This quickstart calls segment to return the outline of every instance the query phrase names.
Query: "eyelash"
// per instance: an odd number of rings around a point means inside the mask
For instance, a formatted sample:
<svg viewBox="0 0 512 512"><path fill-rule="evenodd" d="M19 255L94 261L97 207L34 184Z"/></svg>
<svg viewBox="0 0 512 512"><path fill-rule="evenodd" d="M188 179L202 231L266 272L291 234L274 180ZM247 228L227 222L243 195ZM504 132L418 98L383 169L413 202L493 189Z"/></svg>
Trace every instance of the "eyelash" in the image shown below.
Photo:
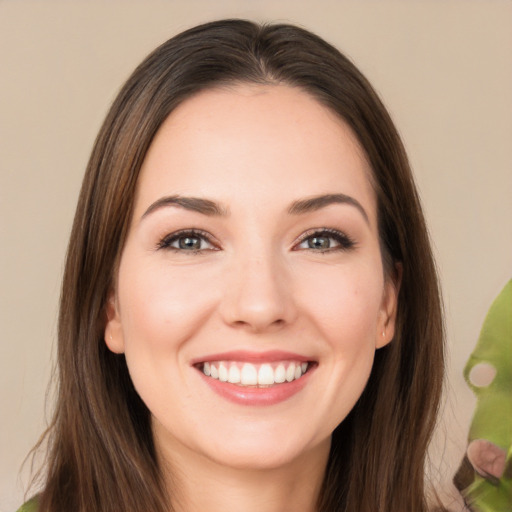
<svg viewBox="0 0 512 512"><path fill-rule="evenodd" d="M185 230L181 230L170 234L164 237L157 245L157 249L165 249L177 252L189 252L193 254L197 254L206 250L213 251L219 248L212 242L211 237L207 232L195 229L187 229ZM201 249L187 250L182 248L174 247L171 244L183 238L189 238L198 239L202 241L205 241L209 244L215 248L213 249Z"/></svg>
<svg viewBox="0 0 512 512"><path fill-rule="evenodd" d="M157 249L162 249L171 250L175 252L188 252L192 254L197 254L206 251L213 251L219 249L217 245L211 241L211 236L207 232L195 229L179 230L166 236L157 244ZM326 238L335 240L338 245L333 247L314 249L310 247L304 250L323 253L338 251L346 251L354 248L356 244L354 240L344 233L335 229L325 228L320 229L313 229L306 232L302 235L294 245L294 250L302 250L296 247L313 238ZM172 244L177 241L185 238L198 239L206 242L214 248L188 250L183 248L173 247Z"/></svg>
<svg viewBox="0 0 512 512"><path fill-rule="evenodd" d="M315 238L325 238L334 239L339 245L322 249L317 249L309 248L310 251L324 253L338 251L346 251L355 247L356 243L354 240L344 233L338 230L329 228L323 228L321 229L313 229L306 232L300 237L298 243L293 247L296 247L310 239Z"/></svg>

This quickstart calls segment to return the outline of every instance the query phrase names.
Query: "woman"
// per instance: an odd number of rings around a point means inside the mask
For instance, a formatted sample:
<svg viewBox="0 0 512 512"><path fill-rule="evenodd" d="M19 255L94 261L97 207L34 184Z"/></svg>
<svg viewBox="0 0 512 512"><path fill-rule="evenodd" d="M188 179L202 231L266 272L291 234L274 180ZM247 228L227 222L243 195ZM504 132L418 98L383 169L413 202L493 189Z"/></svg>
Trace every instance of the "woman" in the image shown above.
<svg viewBox="0 0 512 512"><path fill-rule="evenodd" d="M442 386L443 330L438 285L423 215L404 150L389 116L368 82L344 56L317 36L289 25L259 26L248 21L225 20L193 28L164 43L137 68L115 100L96 141L82 187L67 256L59 321L59 393L54 418L48 432L49 447L44 488L37 500L38 511L167 511L172 510L427 511L424 483L425 454L435 421Z"/></svg>

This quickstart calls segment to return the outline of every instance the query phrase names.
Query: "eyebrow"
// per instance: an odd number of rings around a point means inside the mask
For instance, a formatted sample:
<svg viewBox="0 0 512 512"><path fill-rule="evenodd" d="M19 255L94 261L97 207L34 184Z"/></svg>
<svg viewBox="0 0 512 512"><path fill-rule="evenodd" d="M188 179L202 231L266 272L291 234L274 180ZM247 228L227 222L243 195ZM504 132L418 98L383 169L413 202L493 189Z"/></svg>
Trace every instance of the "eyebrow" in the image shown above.
<svg viewBox="0 0 512 512"><path fill-rule="evenodd" d="M173 206L200 213L209 216L226 216L228 211L213 201L208 199L192 197L184 197L177 195L173 195L160 198L149 206L140 219L147 217L151 213L161 208L169 206Z"/></svg>
<svg viewBox="0 0 512 512"><path fill-rule="evenodd" d="M214 201L205 198L189 197L185 197L177 195L173 195L160 198L150 205L141 217L143 219L156 210L169 206L181 208L209 216L219 216L224 217L229 214L227 209ZM292 215L299 215L319 210L333 204L347 204L355 207L361 214L369 225L369 218L363 206L354 198L343 193L321 195L299 200L293 202L288 209L288 213Z"/></svg>
<svg viewBox="0 0 512 512"><path fill-rule="evenodd" d="M321 195L293 202L288 211L289 214L297 215L319 210L332 204L347 204L355 207L361 214L364 218L367 224L369 224L369 218L367 213L361 204L353 197L340 193L338 194L331 194Z"/></svg>

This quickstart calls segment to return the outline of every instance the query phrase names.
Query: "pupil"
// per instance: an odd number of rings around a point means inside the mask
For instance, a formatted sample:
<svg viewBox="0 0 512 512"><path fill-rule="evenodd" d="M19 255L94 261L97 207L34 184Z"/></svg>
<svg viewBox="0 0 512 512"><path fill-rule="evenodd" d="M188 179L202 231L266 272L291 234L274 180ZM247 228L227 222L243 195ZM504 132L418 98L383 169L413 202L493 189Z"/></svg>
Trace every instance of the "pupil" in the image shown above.
<svg viewBox="0 0 512 512"><path fill-rule="evenodd" d="M200 249L200 246L201 242L199 238L185 237L179 239L179 247L182 249L186 249L190 250L191 249L196 250Z"/></svg>
<svg viewBox="0 0 512 512"><path fill-rule="evenodd" d="M328 249L330 246L329 237L321 236L323 237L314 237L310 239L308 244L310 248L317 249Z"/></svg>

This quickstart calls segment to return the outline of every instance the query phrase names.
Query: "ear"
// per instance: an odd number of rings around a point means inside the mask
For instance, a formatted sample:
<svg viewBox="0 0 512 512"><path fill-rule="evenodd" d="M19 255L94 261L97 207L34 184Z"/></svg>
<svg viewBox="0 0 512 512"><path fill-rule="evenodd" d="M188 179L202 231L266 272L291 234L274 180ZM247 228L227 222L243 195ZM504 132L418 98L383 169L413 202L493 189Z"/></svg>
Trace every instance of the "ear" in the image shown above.
<svg viewBox="0 0 512 512"><path fill-rule="evenodd" d="M394 271L385 276L384 288L377 326L376 341L376 349L381 348L391 342L394 336L395 332L396 319L398 303L398 299L402 276L402 264L396 263Z"/></svg>
<svg viewBox="0 0 512 512"><path fill-rule="evenodd" d="M107 320L104 335L104 339L107 346L112 352L119 354L124 353L124 340L118 306L118 303L115 291L111 291L106 305L106 314Z"/></svg>

